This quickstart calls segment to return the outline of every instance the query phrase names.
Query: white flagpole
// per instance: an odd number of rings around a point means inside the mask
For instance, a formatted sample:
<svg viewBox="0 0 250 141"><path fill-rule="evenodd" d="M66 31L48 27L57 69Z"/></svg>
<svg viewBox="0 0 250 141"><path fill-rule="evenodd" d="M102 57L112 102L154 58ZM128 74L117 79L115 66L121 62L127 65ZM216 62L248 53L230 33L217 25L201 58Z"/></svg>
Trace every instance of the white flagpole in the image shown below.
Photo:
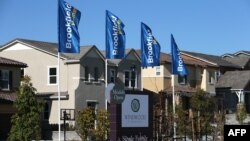
<svg viewBox="0 0 250 141"><path fill-rule="evenodd" d="M58 52L58 68L57 66L58 70L57 68L58 72L57 70L58 77L57 77L58 91L58 140L60 141L61 139L60 140L61 134L60 119L60 52Z"/></svg>
<svg viewBox="0 0 250 141"><path fill-rule="evenodd" d="M141 67L141 91L143 91L143 67Z"/></svg>
<svg viewBox="0 0 250 141"><path fill-rule="evenodd" d="M106 58L105 59L105 88L106 90L108 83L108 79L107 81L108 77L107 75L108 73L108 67L107 69L108 65L108 62ZM105 100L105 108L107 111L107 106L108 106L106 97Z"/></svg>
<svg viewBox="0 0 250 141"><path fill-rule="evenodd" d="M176 128L175 115L175 86L174 88L175 85L174 76L172 73L171 77L172 75L172 91L173 103L172 101L173 105L173 120L174 126L173 124L174 128L174 135L173 138L174 136L174 141L177 139L175 139L176 137Z"/></svg>

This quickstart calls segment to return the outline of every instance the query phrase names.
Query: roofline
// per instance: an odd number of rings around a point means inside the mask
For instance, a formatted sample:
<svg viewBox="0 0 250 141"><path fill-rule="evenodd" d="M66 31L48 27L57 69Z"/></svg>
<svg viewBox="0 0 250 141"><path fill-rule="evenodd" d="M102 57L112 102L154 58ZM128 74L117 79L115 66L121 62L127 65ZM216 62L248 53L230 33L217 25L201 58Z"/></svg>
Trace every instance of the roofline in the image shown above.
<svg viewBox="0 0 250 141"><path fill-rule="evenodd" d="M81 61L79 60L65 60L64 62L67 64L75 63L79 63Z"/></svg>
<svg viewBox="0 0 250 141"><path fill-rule="evenodd" d="M5 49L6 48L7 48L12 45L16 43L20 43L24 45L28 46L40 51L44 52L53 56L58 57L58 54L54 54L50 52L40 49L34 46L19 40L20 39L16 39L12 41L11 41L8 43L2 46L2 48L0 50L1 51ZM60 56L61 59L67 59L67 58Z"/></svg>
<svg viewBox="0 0 250 141"><path fill-rule="evenodd" d="M183 52L180 52L180 53L188 56L202 61L209 63L216 66L219 66L217 63L211 62L205 59L191 55Z"/></svg>
<svg viewBox="0 0 250 141"><path fill-rule="evenodd" d="M244 51L239 51L233 54L236 55L237 55L241 53L247 55L249 55L250 57L250 54Z"/></svg>
<svg viewBox="0 0 250 141"><path fill-rule="evenodd" d="M92 49L96 49L95 50L99 56L103 59L104 62L105 60L105 58L100 51L95 45L92 45L90 49L84 54L85 55L80 58L84 58Z"/></svg>
<svg viewBox="0 0 250 141"><path fill-rule="evenodd" d="M226 57L227 56L231 58L234 58L234 56L230 54L225 54L220 57Z"/></svg>
<svg viewBox="0 0 250 141"><path fill-rule="evenodd" d="M141 64L141 59L140 58L134 49L132 47L132 50L131 48L129 52L128 52L124 58L125 59L123 59L119 62L117 66L119 66L121 62L123 62L128 55L133 51L134 52L137 59Z"/></svg>

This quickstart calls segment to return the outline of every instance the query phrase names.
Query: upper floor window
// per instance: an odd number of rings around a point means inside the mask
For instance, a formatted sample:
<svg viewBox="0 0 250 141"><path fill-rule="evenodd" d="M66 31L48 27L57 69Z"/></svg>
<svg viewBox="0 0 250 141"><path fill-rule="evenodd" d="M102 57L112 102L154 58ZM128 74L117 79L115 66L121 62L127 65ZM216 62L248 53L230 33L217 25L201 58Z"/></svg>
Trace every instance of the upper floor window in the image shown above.
<svg viewBox="0 0 250 141"><path fill-rule="evenodd" d="M48 77L49 83L50 84L57 84L57 67L49 67L48 70L49 68L48 72L49 70L49 77L48 75L49 79Z"/></svg>
<svg viewBox="0 0 250 141"><path fill-rule="evenodd" d="M209 84L214 84L215 80L215 73L216 72L212 71L207 72L209 73L209 79L208 80Z"/></svg>
<svg viewBox="0 0 250 141"><path fill-rule="evenodd" d="M110 83L115 83L115 81L116 73L114 69L111 69L110 72Z"/></svg>
<svg viewBox="0 0 250 141"><path fill-rule="evenodd" d="M156 74L157 76L161 75L160 67L158 66L154 67L156 68Z"/></svg>
<svg viewBox="0 0 250 141"><path fill-rule="evenodd" d="M94 81L98 81L99 75L99 71L98 67L95 67L94 70Z"/></svg>
<svg viewBox="0 0 250 141"><path fill-rule="evenodd" d="M85 81L89 81L89 67L85 66L84 71L85 69L85 75L84 73L85 79Z"/></svg>
<svg viewBox="0 0 250 141"><path fill-rule="evenodd" d="M2 90L10 90L12 85L12 80L11 82L12 78L12 71L6 70L0 70L0 82L1 80L0 86Z"/></svg>
<svg viewBox="0 0 250 141"><path fill-rule="evenodd" d="M219 71L216 71L215 74L215 78L216 82L217 82L220 76L221 75Z"/></svg>
<svg viewBox="0 0 250 141"><path fill-rule="evenodd" d="M124 81L125 87L132 88L137 88L137 76L136 71L125 71L124 74Z"/></svg>
<svg viewBox="0 0 250 141"><path fill-rule="evenodd" d="M184 85L188 84L187 83L187 76L185 74L184 76L178 75L178 83Z"/></svg>

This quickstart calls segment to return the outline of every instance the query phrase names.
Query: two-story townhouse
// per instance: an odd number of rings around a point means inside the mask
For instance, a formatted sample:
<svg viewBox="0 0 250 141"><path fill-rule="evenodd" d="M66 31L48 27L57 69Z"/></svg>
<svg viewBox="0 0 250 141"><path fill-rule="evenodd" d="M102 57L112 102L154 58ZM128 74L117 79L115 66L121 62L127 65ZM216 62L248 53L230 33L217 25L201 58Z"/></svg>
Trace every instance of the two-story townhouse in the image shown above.
<svg viewBox="0 0 250 141"><path fill-rule="evenodd" d="M57 124L58 110L57 111L58 97L58 93L57 89L58 83L58 77L60 77L61 110L66 110L73 121L75 117L74 113L86 107L92 107L95 109L106 107L104 92L105 90L105 56L98 50L96 46L82 46L79 54L74 54L62 53L59 60L60 64L60 76L58 76L57 54L58 54L57 50L58 44L53 43L23 39L16 39L4 45L0 50L0 55L21 61L27 63L29 67L23 70L25 75L29 75L34 86L37 90L37 96L45 100L44 115L43 113L44 122L51 124ZM108 83L117 82L121 82L125 84L125 89L129 90L136 89L141 90L141 69L140 60L134 49L126 50L126 55L124 59L120 60L108 60L108 70L107 68Z"/></svg>
<svg viewBox="0 0 250 141"><path fill-rule="evenodd" d="M22 75L22 69L27 67L28 66L24 63L10 59L2 57L0 57L0 140L6 140L11 127L11 116L17 111L13 104L17 97L17 93L16 92L20 84L20 82Z"/></svg>
<svg viewBox="0 0 250 141"><path fill-rule="evenodd" d="M228 53L221 56L224 60L228 60L227 61L237 65L240 66L240 70L234 71L229 71L227 72L223 75L221 77L216 85L216 92L218 99L220 99L221 110L222 110L226 111L227 115L227 123L232 124L237 124L237 122L234 115L238 103L245 103L247 113L250 113L250 92L249 94L250 88L250 52L248 51L239 51L233 54L228 54Z"/></svg>

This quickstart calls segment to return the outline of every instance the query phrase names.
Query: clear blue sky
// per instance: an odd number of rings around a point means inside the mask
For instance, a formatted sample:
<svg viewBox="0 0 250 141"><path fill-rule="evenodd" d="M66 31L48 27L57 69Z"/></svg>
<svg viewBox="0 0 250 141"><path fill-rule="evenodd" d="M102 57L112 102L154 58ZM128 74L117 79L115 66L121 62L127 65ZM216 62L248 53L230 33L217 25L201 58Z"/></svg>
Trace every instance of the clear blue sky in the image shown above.
<svg viewBox="0 0 250 141"><path fill-rule="evenodd" d="M160 44L163 52L170 53L170 35L172 32L180 50L191 51L210 54L219 55L226 53L233 53L242 50L250 50L250 0L153 0L90 0L66 0L72 5L81 11L82 15L79 27L81 41L81 45L95 45L101 50L105 49L105 10L108 10L119 17L125 25L126 41L126 48L132 48L139 49L141 40L140 35L141 29L140 22L143 22L151 28L153 34ZM16 38L21 38L45 41L53 42L57 42L57 0L0 0L0 46Z"/></svg>

